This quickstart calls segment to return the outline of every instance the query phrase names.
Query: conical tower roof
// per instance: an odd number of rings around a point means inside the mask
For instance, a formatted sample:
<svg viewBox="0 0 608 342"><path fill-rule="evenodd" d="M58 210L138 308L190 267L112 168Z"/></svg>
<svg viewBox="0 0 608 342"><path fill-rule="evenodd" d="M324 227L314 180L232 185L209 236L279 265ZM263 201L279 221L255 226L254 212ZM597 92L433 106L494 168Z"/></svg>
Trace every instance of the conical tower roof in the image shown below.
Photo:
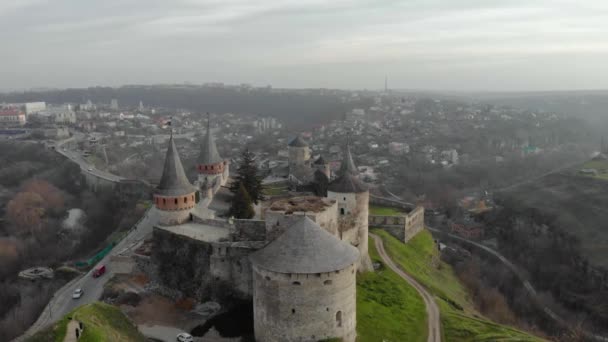
<svg viewBox="0 0 608 342"><path fill-rule="evenodd" d="M208 113L206 135L204 139L201 147L201 151L198 159L198 163L202 165L206 165L217 164L223 162L223 160L219 154L213 137L210 128L210 117Z"/></svg>
<svg viewBox="0 0 608 342"><path fill-rule="evenodd" d="M289 273L310 274L331 272L343 269L356 262L359 258L359 253L358 249L329 233L307 217L302 217L284 233L265 247L249 256L252 263L266 270L281 273Z"/></svg>
<svg viewBox="0 0 608 342"><path fill-rule="evenodd" d="M187 178L176 147L173 138L172 133L169 141L169 145L166 154L162 175L157 189L156 194L164 196L179 196L193 193L195 190Z"/></svg>
<svg viewBox="0 0 608 342"><path fill-rule="evenodd" d="M323 165L327 164L325 160L322 156L319 156L315 162L313 163L316 165Z"/></svg>
<svg viewBox="0 0 608 342"><path fill-rule="evenodd" d="M368 186L358 178L359 173L354 163L348 143L346 147L346 152L340 168L338 177L327 186L329 191L341 193L359 193L368 191Z"/></svg>
<svg viewBox="0 0 608 342"><path fill-rule="evenodd" d="M288 145L288 146L293 147L305 147L309 146L307 142L298 134Z"/></svg>
<svg viewBox="0 0 608 342"><path fill-rule="evenodd" d="M354 163L350 149L350 145L348 144L347 143L346 148L345 155L342 162L340 170L340 175L344 174L349 173L356 176L359 174L358 170Z"/></svg>

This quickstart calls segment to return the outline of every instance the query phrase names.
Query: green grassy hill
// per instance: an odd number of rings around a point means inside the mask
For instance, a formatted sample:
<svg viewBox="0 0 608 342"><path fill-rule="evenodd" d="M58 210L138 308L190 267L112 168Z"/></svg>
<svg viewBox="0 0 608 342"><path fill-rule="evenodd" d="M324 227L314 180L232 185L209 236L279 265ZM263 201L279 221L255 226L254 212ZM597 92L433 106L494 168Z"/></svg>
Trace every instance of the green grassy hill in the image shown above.
<svg viewBox="0 0 608 342"><path fill-rule="evenodd" d="M405 341L426 341L427 332L426 313L423 301L414 288L404 281L395 273L386 267L379 270L357 275L357 322L358 342L367 342L388 341L392 342ZM372 262L381 261L372 239L370 239L369 252Z"/></svg>
<svg viewBox="0 0 608 342"><path fill-rule="evenodd" d="M468 297L467 292L455 275L451 267L440 260L439 253L436 248L431 234L425 230L420 233L406 244L401 242L382 230L374 229L373 232L381 237L387 252L393 260L429 290L435 297L440 308L442 328L445 341L542 341L542 339L510 327L498 324L486 319L477 312ZM370 248L374 242L370 240Z"/></svg>
<svg viewBox="0 0 608 342"><path fill-rule="evenodd" d="M388 207L375 205L370 205L369 207L369 211L370 215L379 215L394 216L405 215L404 211L397 208Z"/></svg>
<svg viewBox="0 0 608 342"><path fill-rule="evenodd" d="M590 160L582 165L579 169L594 169L596 170L598 174L592 177L599 179L608 180L608 160Z"/></svg>
<svg viewBox="0 0 608 342"><path fill-rule="evenodd" d="M28 339L27 342L62 342L66 335L66 330L70 317L84 324L84 330L78 342L100 342L111 341L134 342L145 341L144 337L124 314L117 307L96 301L95 303L87 304L77 308L55 324L41 331Z"/></svg>

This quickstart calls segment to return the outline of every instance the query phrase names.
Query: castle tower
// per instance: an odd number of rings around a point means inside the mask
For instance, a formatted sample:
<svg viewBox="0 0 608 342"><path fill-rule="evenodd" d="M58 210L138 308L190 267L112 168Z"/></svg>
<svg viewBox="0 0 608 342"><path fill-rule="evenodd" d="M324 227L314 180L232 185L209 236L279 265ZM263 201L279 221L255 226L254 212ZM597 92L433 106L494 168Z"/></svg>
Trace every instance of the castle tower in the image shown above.
<svg viewBox="0 0 608 342"><path fill-rule="evenodd" d="M173 139L173 135L171 134L167 151L162 175L158 186L153 196L155 206L160 212L159 224L164 225L175 225L180 224L190 219L190 212L194 208L196 201L196 190L187 179L186 175Z"/></svg>
<svg viewBox="0 0 608 342"><path fill-rule="evenodd" d="M358 177L358 172L352 158L349 145L347 145L345 155L337 178L329 184L328 188L327 197L336 200L338 205L339 236L341 240L350 242L354 246L358 248L361 255L360 263L357 268L363 271L368 271L372 269L371 261L368 254L368 223L369 201L369 191L367 185L362 182Z"/></svg>
<svg viewBox="0 0 608 342"><path fill-rule="evenodd" d="M228 161L223 159L219 154L210 128L210 117L208 113L206 134L202 145L200 154L197 163L198 178L197 183L202 195L208 197L212 197L219 188L221 186L225 185L228 179L229 173L229 165Z"/></svg>
<svg viewBox="0 0 608 342"><path fill-rule="evenodd" d="M354 342L356 338L356 265L360 255L357 249L335 237L308 218L303 217L270 244L250 256L253 269L254 332L256 341L263 342L319 341L335 338L345 342Z"/></svg>
<svg viewBox="0 0 608 342"><path fill-rule="evenodd" d="M299 135L288 144L289 160L289 164L290 170L299 166L309 166L311 156L310 151L309 145Z"/></svg>
<svg viewBox="0 0 608 342"><path fill-rule="evenodd" d="M327 177L329 180L331 177L331 171L329 163L326 162L322 156L318 156L320 157L316 159L314 163L314 168L324 173Z"/></svg>

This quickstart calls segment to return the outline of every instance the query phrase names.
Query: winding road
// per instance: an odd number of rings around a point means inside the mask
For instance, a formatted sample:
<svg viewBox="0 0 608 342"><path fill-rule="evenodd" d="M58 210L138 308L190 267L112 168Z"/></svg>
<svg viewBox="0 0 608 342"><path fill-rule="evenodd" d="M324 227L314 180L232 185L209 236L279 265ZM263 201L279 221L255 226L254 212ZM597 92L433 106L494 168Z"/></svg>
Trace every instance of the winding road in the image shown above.
<svg viewBox="0 0 608 342"><path fill-rule="evenodd" d="M424 301L428 318L428 335L427 342L440 342L441 340L440 311L432 295L420 284L413 278L396 265L388 255L385 250L381 239L379 236L370 233L369 235L374 239L375 245L378 252L385 264L413 287L414 287Z"/></svg>
<svg viewBox="0 0 608 342"><path fill-rule="evenodd" d="M512 272L517 276L530 296L534 304L550 318L559 325L567 329L573 329L572 325L564 319L557 315L553 310L543 303L543 299L538 294L533 286L524 274L518 267L497 251L484 245L457 235L446 232L436 228L427 227L426 228L432 232L439 234L442 234L451 238L468 244L482 250L498 259ZM588 338L594 340L608 342L608 337L602 336L589 331L581 331Z"/></svg>

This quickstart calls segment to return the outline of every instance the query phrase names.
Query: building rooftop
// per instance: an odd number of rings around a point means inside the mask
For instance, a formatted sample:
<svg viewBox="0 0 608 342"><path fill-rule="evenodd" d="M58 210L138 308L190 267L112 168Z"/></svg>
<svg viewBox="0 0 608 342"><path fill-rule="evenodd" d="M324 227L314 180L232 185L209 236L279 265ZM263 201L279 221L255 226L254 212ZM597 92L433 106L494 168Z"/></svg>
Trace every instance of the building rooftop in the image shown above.
<svg viewBox="0 0 608 342"><path fill-rule="evenodd" d="M320 212L333 205L336 201L325 198L313 196L301 196L297 197L287 198L280 199L273 201L269 207L269 210L276 211L285 211L286 214L290 214L294 212Z"/></svg>
<svg viewBox="0 0 608 342"><path fill-rule="evenodd" d="M172 226L156 226L156 228L168 231L174 234L185 236L196 240L208 242L215 242L228 241L230 236L230 230L226 228L207 225L199 223L191 222Z"/></svg>
<svg viewBox="0 0 608 342"><path fill-rule="evenodd" d="M26 115L23 112L15 108L9 108L5 109L0 109L0 116L9 116L22 115Z"/></svg>
<svg viewBox="0 0 608 342"><path fill-rule="evenodd" d="M210 117L208 116L207 122L206 135L203 142L198 160L198 163L204 165L217 164L223 162L223 160L218 151L212 134L210 128Z"/></svg>
<svg viewBox="0 0 608 342"><path fill-rule="evenodd" d="M359 173L355 165L350 150L350 148L347 144L346 152L336 179L329 184L328 189L329 191L341 193L360 193L368 191L368 186L358 178Z"/></svg>
<svg viewBox="0 0 608 342"><path fill-rule="evenodd" d="M288 146L293 147L305 147L309 146L307 142L303 140L301 136L299 135L297 135L288 145Z"/></svg>
<svg viewBox="0 0 608 342"><path fill-rule="evenodd" d="M360 258L358 249L332 235L307 217L303 218L290 227L280 236L261 250L250 255L250 259L253 264L266 270L281 273L313 274L331 272L341 270L355 263Z"/></svg>
<svg viewBox="0 0 608 342"><path fill-rule="evenodd" d="M163 196L178 196L190 194L196 191L195 190L187 178L176 147L173 140L173 136L171 134L163 168L163 173L156 191L156 194Z"/></svg>

